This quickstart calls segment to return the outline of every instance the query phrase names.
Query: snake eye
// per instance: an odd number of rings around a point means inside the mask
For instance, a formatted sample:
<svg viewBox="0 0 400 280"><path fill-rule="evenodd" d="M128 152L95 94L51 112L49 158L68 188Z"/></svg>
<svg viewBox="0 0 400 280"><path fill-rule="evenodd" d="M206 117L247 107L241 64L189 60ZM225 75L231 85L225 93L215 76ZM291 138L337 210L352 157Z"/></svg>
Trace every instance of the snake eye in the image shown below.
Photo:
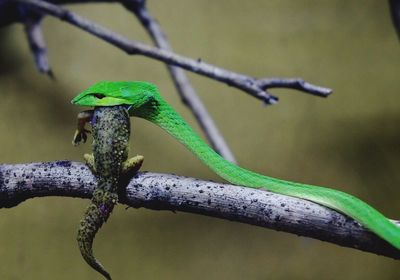
<svg viewBox="0 0 400 280"><path fill-rule="evenodd" d="M92 95L98 99L101 99L105 97L105 95L98 93Z"/></svg>

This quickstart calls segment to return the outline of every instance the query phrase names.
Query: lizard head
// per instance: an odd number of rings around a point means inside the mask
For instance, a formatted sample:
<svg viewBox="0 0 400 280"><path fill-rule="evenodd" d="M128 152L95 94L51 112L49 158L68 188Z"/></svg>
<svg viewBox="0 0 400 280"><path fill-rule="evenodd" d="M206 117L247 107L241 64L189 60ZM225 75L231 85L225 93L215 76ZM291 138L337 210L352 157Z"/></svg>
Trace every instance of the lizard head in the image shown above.
<svg viewBox="0 0 400 280"><path fill-rule="evenodd" d="M158 89L155 85L148 82L137 81L127 82L100 81L94 84L82 92L72 99L71 103L82 106L93 106L91 107L103 106L130 105L135 108L138 108L151 100L155 99L156 95L159 95Z"/></svg>

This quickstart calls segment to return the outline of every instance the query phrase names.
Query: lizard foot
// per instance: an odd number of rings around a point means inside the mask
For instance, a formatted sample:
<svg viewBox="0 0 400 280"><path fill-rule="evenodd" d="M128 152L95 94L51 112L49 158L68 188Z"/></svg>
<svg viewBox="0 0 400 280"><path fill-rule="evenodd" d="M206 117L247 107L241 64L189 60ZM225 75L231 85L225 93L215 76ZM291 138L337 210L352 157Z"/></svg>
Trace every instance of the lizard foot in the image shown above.
<svg viewBox="0 0 400 280"><path fill-rule="evenodd" d="M85 143L87 140L87 136L88 132L90 134L91 132L89 130L85 129L79 130L77 129L74 134L72 142L73 145L76 146L80 144L80 142L81 142Z"/></svg>

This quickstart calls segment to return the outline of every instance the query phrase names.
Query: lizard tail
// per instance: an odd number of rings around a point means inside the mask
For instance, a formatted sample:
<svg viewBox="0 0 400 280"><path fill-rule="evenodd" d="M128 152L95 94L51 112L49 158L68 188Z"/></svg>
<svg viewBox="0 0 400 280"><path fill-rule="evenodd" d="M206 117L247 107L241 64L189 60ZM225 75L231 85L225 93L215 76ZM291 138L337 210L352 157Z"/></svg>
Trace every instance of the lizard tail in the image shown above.
<svg viewBox="0 0 400 280"><path fill-rule="evenodd" d="M112 280L111 276L105 269L99 261L94 257L92 248L95 235L101 227L107 220L117 202L117 194L100 189L96 189L91 202L86 211L84 217L81 221L78 231L77 240L81 254L85 261L94 269L103 275L108 280Z"/></svg>

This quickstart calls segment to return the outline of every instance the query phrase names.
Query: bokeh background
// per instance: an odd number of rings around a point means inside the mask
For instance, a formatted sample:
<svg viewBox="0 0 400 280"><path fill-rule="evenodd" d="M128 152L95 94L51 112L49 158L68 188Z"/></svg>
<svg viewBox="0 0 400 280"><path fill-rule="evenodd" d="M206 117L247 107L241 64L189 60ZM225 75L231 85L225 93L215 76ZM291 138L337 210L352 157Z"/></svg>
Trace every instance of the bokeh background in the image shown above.
<svg viewBox="0 0 400 280"><path fill-rule="evenodd" d="M302 77L308 81L334 89L334 94L324 99L289 90L272 90L281 98L278 105L266 107L259 101L242 92L206 78L189 74L191 80L234 152L241 166L275 177L333 187L354 194L378 208L389 217L399 219L400 115L400 44L391 24L387 2L379 0L357 1L338 0L324 1L311 0L193 1L181 0L149 1L149 8L163 26L175 50L179 53L243 73L260 77ZM399 263L390 259L276 231L192 214L129 209L119 205L96 238L94 253L116 279L400 279ZM81 162L83 153L91 151L89 143L76 149L70 144L75 126L75 116L81 108L71 106L69 99L97 80L147 80L157 84L165 98L199 131L193 117L181 103L163 64L140 56L129 56L92 36L55 19L45 18L44 29L51 64L58 79L54 82L36 72L21 25L15 24L0 31L0 163L15 163L47 161L66 159ZM89 201L69 198L40 198L30 200L14 208L0 210L0 279L102 279L81 258L75 240L77 225ZM193 156L165 133L145 121L134 119L132 151L145 155L144 170L178 174L207 179L220 180ZM134 17L118 4L70 5L73 10L130 38L150 43L148 37Z"/></svg>

